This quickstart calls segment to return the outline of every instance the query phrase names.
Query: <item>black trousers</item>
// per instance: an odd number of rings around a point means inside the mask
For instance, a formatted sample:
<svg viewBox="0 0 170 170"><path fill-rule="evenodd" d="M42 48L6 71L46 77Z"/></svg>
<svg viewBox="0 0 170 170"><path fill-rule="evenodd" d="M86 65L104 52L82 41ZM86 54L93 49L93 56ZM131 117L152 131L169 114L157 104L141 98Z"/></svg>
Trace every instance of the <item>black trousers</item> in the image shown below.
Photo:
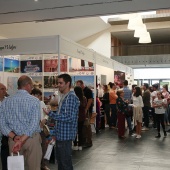
<svg viewBox="0 0 170 170"><path fill-rule="evenodd" d="M162 125L163 133L165 130L164 118L164 114L156 114L157 124L157 130L159 134L160 132L160 123Z"/></svg>
<svg viewBox="0 0 170 170"><path fill-rule="evenodd" d="M4 136L2 136L1 145L1 158L2 166L2 170L7 170L7 158L9 155L9 148L8 141L8 137Z"/></svg>

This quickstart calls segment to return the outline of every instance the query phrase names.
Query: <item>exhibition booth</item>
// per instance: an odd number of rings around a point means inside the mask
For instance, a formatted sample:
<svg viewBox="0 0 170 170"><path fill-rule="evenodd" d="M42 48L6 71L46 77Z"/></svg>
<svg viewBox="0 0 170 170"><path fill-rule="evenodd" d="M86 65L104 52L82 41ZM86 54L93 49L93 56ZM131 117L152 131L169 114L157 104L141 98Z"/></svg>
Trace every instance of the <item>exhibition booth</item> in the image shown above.
<svg viewBox="0 0 170 170"><path fill-rule="evenodd" d="M115 82L116 84L121 86L125 78L129 81L130 88L133 83L133 69L106 57L90 49L84 47L59 35L56 36L42 37L27 38L17 39L8 39L0 40L0 82L4 83L7 87L9 95L14 94L17 90L17 82L18 78L22 75L29 75L33 80L35 87L41 89L43 93L43 97L45 104L49 105L48 104L53 94L58 94L57 83L57 77L59 74L66 73L70 74L72 77L72 90L77 80L83 80L86 86L92 89L94 94L94 100L96 96L96 85L98 84L102 85L111 82Z"/></svg>

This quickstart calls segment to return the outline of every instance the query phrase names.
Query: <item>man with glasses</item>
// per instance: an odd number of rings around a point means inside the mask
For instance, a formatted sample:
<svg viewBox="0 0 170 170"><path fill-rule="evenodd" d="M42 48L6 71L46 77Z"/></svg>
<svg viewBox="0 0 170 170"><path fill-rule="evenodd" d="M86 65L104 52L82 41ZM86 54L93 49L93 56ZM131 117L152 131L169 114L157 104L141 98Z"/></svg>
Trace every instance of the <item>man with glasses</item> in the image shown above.
<svg viewBox="0 0 170 170"><path fill-rule="evenodd" d="M9 137L9 147L10 153L12 152L16 153L19 152L24 155L28 169L29 170L40 170L41 161L42 155L41 141L40 132L40 127L39 125L41 112L40 114L40 103L38 99L31 95L30 94L32 90L33 86L33 84L32 80L29 76L23 75L18 80L18 90L16 94L8 97L1 103L0 112L0 129L3 134L4 135Z"/></svg>

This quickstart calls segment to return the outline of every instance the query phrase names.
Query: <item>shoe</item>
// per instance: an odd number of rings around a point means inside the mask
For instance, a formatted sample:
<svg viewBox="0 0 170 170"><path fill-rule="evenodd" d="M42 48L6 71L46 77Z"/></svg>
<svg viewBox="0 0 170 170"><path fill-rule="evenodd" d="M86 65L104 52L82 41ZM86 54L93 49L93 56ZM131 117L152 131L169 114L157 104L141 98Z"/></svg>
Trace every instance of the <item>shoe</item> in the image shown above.
<svg viewBox="0 0 170 170"><path fill-rule="evenodd" d="M140 130L144 131L148 131L150 129L146 127L145 127Z"/></svg>
<svg viewBox="0 0 170 170"><path fill-rule="evenodd" d="M170 133L170 129L169 128L166 132Z"/></svg>
<svg viewBox="0 0 170 170"><path fill-rule="evenodd" d="M160 138L161 136L159 132L157 136L154 137L156 138Z"/></svg>
<svg viewBox="0 0 170 170"><path fill-rule="evenodd" d="M130 136L135 137L138 135L135 133Z"/></svg>
<svg viewBox="0 0 170 170"><path fill-rule="evenodd" d="M40 169L42 170L51 170L46 166L45 166Z"/></svg>
<svg viewBox="0 0 170 170"><path fill-rule="evenodd" d="M77 151L78 150L78 146L73 146L72 149L73 150Z"/></svg>
<svg viewBox="0 0 170 170"><path fill-rule="evenodd" d="M141 135L137 135L136 138L136 139L140 139L141 137Z"/></svg>
<svg viewBox="0 0 170 170"><path fill-rule="evenodd" d="M167 134L165 130L164 133L164 137L167 137Z"/></svg>
<svg viewBox="0 0 170 170"><path fill-rule="evenodd" d="M92 147L94 145L91 143L87 143L83 145L83 148Z"/></svg>
<svg viewBox="0 0 170 170"><path fill-rule="evenodd" d="M82 150L82 146L78 146L78 150L82 151L80 150Z"/></svg>
<svg viewBox="0 0 170 170"><path fill-rule="evenodd" d="M133 133L132 131L129 131L129 132L130 137Z"/></svg>

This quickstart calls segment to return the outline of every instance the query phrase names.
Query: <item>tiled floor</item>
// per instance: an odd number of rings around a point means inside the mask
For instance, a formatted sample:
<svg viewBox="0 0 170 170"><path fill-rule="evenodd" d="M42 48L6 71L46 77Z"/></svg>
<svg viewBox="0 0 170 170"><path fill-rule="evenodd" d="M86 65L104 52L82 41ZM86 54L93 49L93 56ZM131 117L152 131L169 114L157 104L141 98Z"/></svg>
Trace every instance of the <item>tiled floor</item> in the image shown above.
<svg viewBox="0 0 170 170"><path fill-rule="evenodd" d="M101 133L93 136L93 147L84 149L81 151L73 151L73 158L74 170L170 170L170 134L168 134L167 138L164 138L162 132L162 136L160 139L156 139L155 136L157 133L155 129L151 129L148 131L142 133L142 139L136 139L133 137L127 135L126 134L127 138L122 140L118 139L116 131L107 128L101 131ZM49 168L52 170L57 170L57 166L54 164L49 164Z"/></svg>
<svg viewBox="0 0 170 170"><path fill-rule="evenodd" d="M151 129L148 131L142 133L142 139L136 139L127 135L126 134L127 138L123 140L118 139L116 130L110 130L107 128L99 134L93 136L93 147L84 149L81 151L73 151L73 156L74 170L169 170L170 168L170 134L168 134L167 138L163 138L163 133L161 139L156 139L155 136L157 133L155 129ZM50 164L51 170L55 170L57 169L55 165Z"/></svg>

